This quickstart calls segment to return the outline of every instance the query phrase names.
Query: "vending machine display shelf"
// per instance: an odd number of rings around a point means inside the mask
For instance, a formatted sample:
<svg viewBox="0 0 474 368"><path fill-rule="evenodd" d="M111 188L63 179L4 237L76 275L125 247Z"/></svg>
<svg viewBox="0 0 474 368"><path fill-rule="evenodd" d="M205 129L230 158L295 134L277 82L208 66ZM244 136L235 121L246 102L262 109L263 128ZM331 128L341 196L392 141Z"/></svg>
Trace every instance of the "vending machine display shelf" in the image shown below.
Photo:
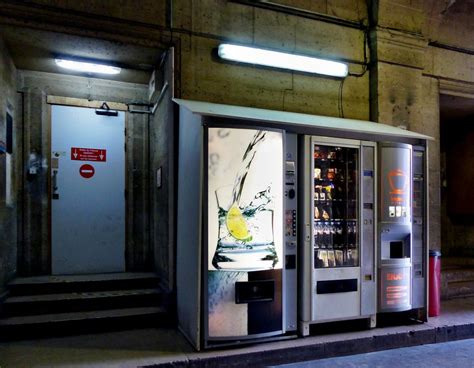
<svg viewBox="0 0 474 368"><path fill-rule="evenodd" d="M314 269L329 268L335 268L358 267L359 264L358 253L357 248L342 248L338 249L327 248L323 249L314 249Z"/></svg>
<svg viewBox="0 0 474 368"><path fill-rule="evenodd" d="M321 224L336 222L357 222L357 219L353 218L336 218L334 219L327 219L329 220L322 219L324 220L318 219L314 219L314 222Z"/></svg>

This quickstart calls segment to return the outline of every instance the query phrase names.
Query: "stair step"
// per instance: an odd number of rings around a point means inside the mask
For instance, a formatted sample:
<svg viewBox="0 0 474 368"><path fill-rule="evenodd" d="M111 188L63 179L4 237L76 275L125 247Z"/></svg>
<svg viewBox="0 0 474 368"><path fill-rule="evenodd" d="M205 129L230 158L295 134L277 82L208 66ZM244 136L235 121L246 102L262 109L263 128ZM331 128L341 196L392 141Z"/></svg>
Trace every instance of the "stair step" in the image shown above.
<svg viewBox="0 0 474 368"><path fill-rule="evenodd" d="M458 267L457 268L445 269L441 272L442 281L448 282L449 283L453 282L470 281L474 281L474 268Z"/></svg>
<svg viewBox="0 0 474 368"><path fill-rule="evenodd" d="M458 282L450 282L448 285L447 293L446 297L449 299L450 298L466 296L474 294L474 281L462 281Z"/></svg>
<svg viewBox="0 0 474 368"><path fill-rule="evenodd" d="M5 316L32 315L67 312L78 312L85 311L134 307L154 306L160 304L167 304L169 296L162 293L160 289L154 289L113 290L111 291L79 292L35 295L17 296L10 297L4 302L1 313Z"/></svg>
<svg viewBox="0 0 474 368"><path fill-rule="evenodd" d="M442 269L443 269L447 267L474 267L474 257L441 257L441 265Z"/></svg>
<svg viewBox="0 0 474 368"><path fill-rule="evenodd" d="M165 309L160 307L147 307L145 308L131 308L110 310L81 312L63 313L25 316L15 317L0 319L0 327L5 326L32 325L51 323L66 322L113 318L121 317L125 317L157 314L161 313L165 313Z"/></svg>
<svg viewBox="0 0 474 368"><path fill-rule="evenodd" d="M0 341L67 335L120 330L153 327L172 327L175 323L175 316L166 312L165 308L157 307L147 307L145 308L132 308L97 311L67 313L49 314L5 318L0 320Z"/></svg>
<svg viewBox="0 0 474 368"><path fill-rule="evenodd" d="M88 292L53 294L18 296L8 298L5 302L6 304L15 303L26 303L39 302L52 301L75 300L106 298L126 296L132 296L152 294L156 294L161 291L158 289L133 289L131 290L116 290L110 291Z"/></svg>
<svg viewBox="0 0 474 368"><path fill-rule="evenodd" d="M131 289L159 288L159 279L155 273L110 273L108 274L72 275L50 276L45 276L22 278L18 278L9 283L8 287L11 296L31 295L79 292L105 291Z"/></svg>

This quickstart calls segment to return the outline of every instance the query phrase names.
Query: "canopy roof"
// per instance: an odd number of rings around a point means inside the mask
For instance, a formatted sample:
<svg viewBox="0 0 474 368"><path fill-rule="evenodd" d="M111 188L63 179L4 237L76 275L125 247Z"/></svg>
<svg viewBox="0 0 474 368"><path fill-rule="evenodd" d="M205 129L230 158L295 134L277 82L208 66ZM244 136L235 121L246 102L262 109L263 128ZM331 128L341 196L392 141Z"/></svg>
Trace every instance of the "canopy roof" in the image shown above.
<svg viewBox="0 0 474 368"><path fill-rule="evenodd" d="M422 134L395 127L385 124L368 121L351 119L331 117L297 113L264 109L211 103L198 101L179 99L172 99L179 105L186 108L193 113L205 116L220 117L253 121L273 123L278 123L287 126L327 129L348 132L367 134L374 134L392 137L426 140L432 140L433 138Z"/></svg>

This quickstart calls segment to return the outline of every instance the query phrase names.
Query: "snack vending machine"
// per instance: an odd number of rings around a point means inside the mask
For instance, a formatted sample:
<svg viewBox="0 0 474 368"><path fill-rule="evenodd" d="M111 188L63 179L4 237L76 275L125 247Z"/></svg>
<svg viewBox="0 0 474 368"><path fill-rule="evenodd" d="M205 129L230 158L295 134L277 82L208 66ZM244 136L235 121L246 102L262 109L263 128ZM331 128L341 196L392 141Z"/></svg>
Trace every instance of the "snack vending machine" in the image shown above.
<svg viewBox="0 0 474 368"><path fill-rule="evenodd" d="M376 303L375 228L376 142L306 136L301 140L300 169L304 180L299 184L304 195L300 200L300 207L303 221L300 225L303 252L300 252L301 280L303 287L300 318L300 332L307 336L311 324L351 319L367 318L371 325L375 326Z"/></svg>

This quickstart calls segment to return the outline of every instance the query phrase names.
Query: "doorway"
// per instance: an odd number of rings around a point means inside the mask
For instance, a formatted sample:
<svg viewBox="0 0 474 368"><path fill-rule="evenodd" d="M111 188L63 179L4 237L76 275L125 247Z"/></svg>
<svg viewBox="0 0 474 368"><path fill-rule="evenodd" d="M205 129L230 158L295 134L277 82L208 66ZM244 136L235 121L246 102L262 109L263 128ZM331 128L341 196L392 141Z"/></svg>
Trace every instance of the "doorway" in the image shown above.
<svg viewBox="0 0 474 368"><path fill-rule="evenodd" d="M125 112L110 112L106 115L98 115L96 109L80 107L52 105L51 110L51 254L52 275L118 272L125 272Z"/></svg>

